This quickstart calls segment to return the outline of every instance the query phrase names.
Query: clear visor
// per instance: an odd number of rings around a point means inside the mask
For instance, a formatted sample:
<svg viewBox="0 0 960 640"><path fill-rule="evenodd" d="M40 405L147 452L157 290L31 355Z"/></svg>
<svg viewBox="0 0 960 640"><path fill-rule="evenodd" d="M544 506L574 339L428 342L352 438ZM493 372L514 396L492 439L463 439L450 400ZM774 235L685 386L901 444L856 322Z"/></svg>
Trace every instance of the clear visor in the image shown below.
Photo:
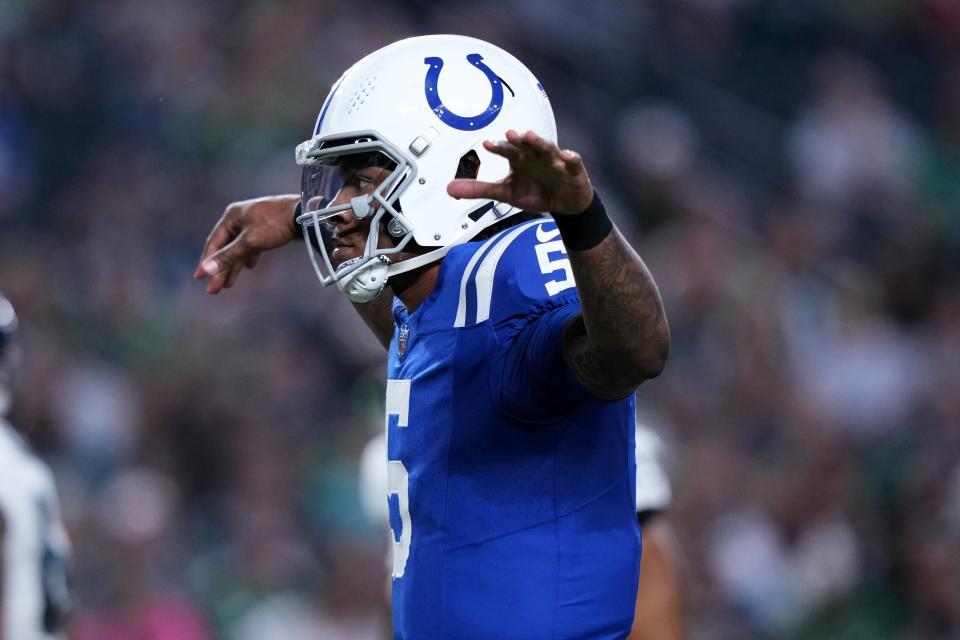
<svg viewBox="0 0 960 640"><path fill-rule="evenodd" d="M325 148L320 141L308 141L298 149L298 160L303 166L301 186L301 214L296 221L302 226L310 259L322 283L326 286L345 277L373 259L400 251L412 239L411 226L399 209L398 198L413 176L413 164L387 144L365 137L348 144ZM381 227L385 223L390 241L381 241ZM314 145L313 149L303 149L310 144Z"/></svg>

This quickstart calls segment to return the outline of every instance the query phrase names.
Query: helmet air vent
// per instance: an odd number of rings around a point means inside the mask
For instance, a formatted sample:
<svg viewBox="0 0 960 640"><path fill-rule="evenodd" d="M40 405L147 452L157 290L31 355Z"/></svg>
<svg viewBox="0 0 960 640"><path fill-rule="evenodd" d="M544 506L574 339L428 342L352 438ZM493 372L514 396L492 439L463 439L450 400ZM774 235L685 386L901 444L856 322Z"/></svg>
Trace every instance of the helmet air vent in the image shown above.
<svg viewBox="0 0 960 640"><path fill-rule="evenodd" d="M359 86L353 94L351 98L347 113L351 114L360 110L364 105L374 90L377 85L377 76L378 78L379 68L370 73Z"/></svg>

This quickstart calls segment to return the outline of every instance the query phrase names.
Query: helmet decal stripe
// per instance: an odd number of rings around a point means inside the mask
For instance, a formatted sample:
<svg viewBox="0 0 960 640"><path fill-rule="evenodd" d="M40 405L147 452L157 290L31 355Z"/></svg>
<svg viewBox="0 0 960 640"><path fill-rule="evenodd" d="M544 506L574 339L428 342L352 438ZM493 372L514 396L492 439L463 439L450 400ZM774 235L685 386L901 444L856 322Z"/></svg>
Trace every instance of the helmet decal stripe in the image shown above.
<svg viewBox="0 0 960 640"><path fill-rule="evenodd" d="M483 58L480 54L475 53L465 56L468 62L484 73L491 86L492 94L490 102L486 108L475 116L464 117L450 111L443 103L438 94L438 84L439 76L444 64L443 60L438 57L426 57L423 62L429 66L425 77L424 90L427 103L440 120L452 128L464 131L471 131L483 128L493 122L499 114L503 105L503 84L498 75L482 62Z"/></svg>
<svg viewBox="0 0 960 640"><path fill-rule="evenodd" d="M322 108L314 129L314 136L318 135L320 131L328 109L333 101L333 99L343 80L344 76L341 76L331 90L327 99Z"/></svg>

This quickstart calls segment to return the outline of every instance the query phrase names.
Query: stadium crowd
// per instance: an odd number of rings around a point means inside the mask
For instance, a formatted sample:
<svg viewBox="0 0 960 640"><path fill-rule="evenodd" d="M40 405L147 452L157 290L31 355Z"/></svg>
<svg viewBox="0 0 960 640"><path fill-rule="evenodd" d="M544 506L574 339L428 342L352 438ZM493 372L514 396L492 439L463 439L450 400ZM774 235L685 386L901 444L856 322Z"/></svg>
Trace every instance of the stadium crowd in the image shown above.
<svg viewBox="0 0 960 640"><path fill-rule="evenodd" d="M657 278L671 324L673 348L665 374L640 389L641 415L669 442L676 503L671 513L687 562L690 638L941 640L960 636L960 176L960 5L950 0L657 0L584 3L571 0L409 1L130 0L9 0L0 4L0 289L17 307L24 337L24 370L13 415L55 469L74 548L78 606L70 633L75 640L315 638L360 640L381 637L385 534L364 519L357 491L357 464L364 443L382 427L383 350L338 292L320 288L301 250L274 255L216 302L191 277L206 232L230 200L298 189L293 146L305 138L335 74L369 51L404 36L435 32L468 33L497 43L524 59L544 83L557 113L561 144L581 151L606 200Z"/></svg>

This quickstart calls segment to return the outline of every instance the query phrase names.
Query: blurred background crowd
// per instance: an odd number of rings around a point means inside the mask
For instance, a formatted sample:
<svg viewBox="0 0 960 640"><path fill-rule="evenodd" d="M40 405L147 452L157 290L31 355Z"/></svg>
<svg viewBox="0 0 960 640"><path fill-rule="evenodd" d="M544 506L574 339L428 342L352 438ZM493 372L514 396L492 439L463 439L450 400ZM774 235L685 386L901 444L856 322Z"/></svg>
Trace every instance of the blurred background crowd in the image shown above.
<svg viewBox="0 0 960 640"><path fill-rule="evenodd" d="M524 60L544 84L557 113L561 144L582 151L595 182L660 283L674 344L667 371L640 390L640 414L668 440L676 500L671 513L686 557L691 639L751 638L944 640L960 636L960 3L955 0L523 0L451 1L223 0L4 0L0 5L0 289L17 307L23 329L25 366L11 420L25 429L57 473L66 519L75 547L78 608L70 634L76 640L369 639L381 634L385 534L364 518L357 489L358 459L366 441L380 429L384 353L336 290L321 289L300 246L277 250L227 292L211 298L191 275L211 225L229 201L300 188L292 147L308 136L322 100L340 72L364 54L401 37L438 31L491 39Z"/></svg>

